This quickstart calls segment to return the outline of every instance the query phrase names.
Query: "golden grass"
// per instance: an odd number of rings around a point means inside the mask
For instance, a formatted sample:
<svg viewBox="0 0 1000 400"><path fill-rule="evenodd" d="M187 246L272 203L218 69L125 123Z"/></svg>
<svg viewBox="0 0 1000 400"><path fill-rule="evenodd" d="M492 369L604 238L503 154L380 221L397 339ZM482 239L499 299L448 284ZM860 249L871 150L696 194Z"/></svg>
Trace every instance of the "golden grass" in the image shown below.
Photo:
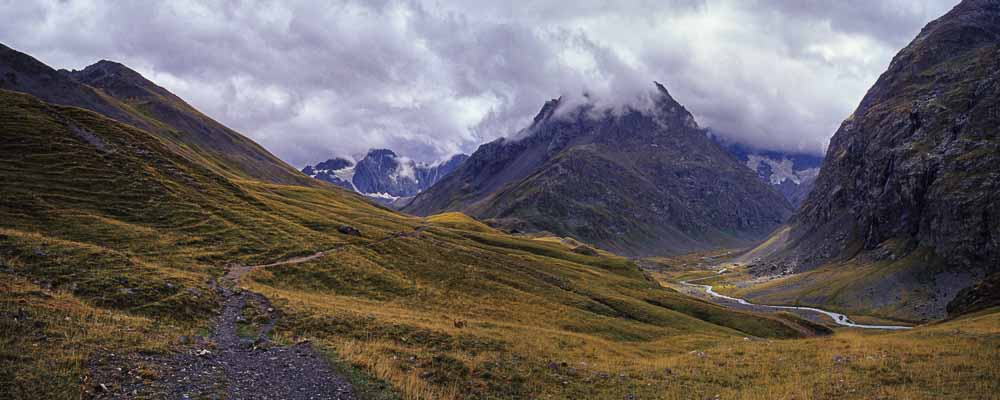
<svg viewBox="0 0 1000 400"><path fill-rule="evenodd" d="M88 379L87 365L95 349L101 349L105 352L161 352L167 350L171 341L183 334L189 334L194 329L161 324L149 318L87 305L69 293L45 289L22 278L0 272L0 361L0 382L3 386L0 395L18 399L78 399L82 391L93 390L96 384Z"/></svg>
<svg viewBox="0 0 1000 400"><path fill-rule="evenodd" d="M438 226L455 229L485 233L499 234L501 232L483 223L460 212L447 212L426 217L427 222Z"/></svg>
<svg viewBox="0 0 1000 400"><path fill-rule="evenodd" d="M728 267L730 271L717 282L717 291L731 296L748 298L763 304L797 304L819 306L847 314L859 314L884 320L919 321L924 317L906 305L926 303L934 299L934 291L920 284L919 276L933 276L940 263L925 251L917 251L904 258L895 261L861 262L854 260L825 265L813 270L745 285L752 277L738 265ZM893 301L876 301L875 293L885 296L893 295ZM911 283L891 285L898 281Z"/></svg>
<svg viewBox="0 0 1000 400"><path fill-rule="evenodd" d="M269 297L284 314L275 332L280 341L306 337L365 371L392 384L406 398L666 398L699 398L721 394L727 398L828 398L832 394L869 399L883 394L915 399L939 389L954 399L960 386L972 390L972 397L996 388L996 313L899 334L839 333L831 339L744 341L744 337L798 337L800 330L780 318L731 311L660 287L627 259L603 253L592 255L574 253L565 244L504 235L460 215L440 215L419 232L425 221L386 210L339 189L277 185L219 175L163 139L78 109L47 105L28 97L0 91L0 127L10 144L0 147L0 291L2 299L0 397L31 397L30 389L54 398L78 398L87 387L85 361L104 352L161 351L175 339L207 325L217 301L206 283L222 274L226 263L261 264L336 248L329 255L306 263L271 267L246 275L244 285ZM21 307L43 323L44 342L11 317ZM107 144L102 152L73 133L72 126L85 128ZM832 364L833 351L857 355L857 370ZM344 224L361 229L361 238L337 233ZM950 371L932 367L941 358ZM964 359L973 369L956 365ZM967 333L948 336L955 328Z"/></svg>
<svg viewBox="0 0 1000 400"><path fill-rule="evenodd" d="M251 288L276 299L287 311L334 319L350 319L360 315L373 321L365 336L328 333L312 338L335 350L340 357L395 385L408 399L455 399L482 396L490 385L521 389L507 394L512 398L530 395L540 398L618 398L632 394L641 398L683 399L715 396L738 399L811 399L844 398L867 399L989 398L1000 386L1000 313L994 312L904 332L891 333L841 329L832 337L791 340L745 339L741 336L689 333L651 341L620 341L565 331L546 309L532 310L530 305L496 304L523 318L538 312L543 318L512 321L503 314L466 319L461 313L416 308L399 302L392 304L363 301L351 297L301 293L252 283ZM489 339L504 344L498 347L456 349L431 345L404 331L398 336L383 336L377 325L404 325L452 336ZM467 367L468 371L443 386L428 378L444 374L432 359L443 354ZM453 324L457 318L467 322L462 329ZM284 326L283 334L291 335L295 327ZM493 380L479 379L489 371Z"/></svg>

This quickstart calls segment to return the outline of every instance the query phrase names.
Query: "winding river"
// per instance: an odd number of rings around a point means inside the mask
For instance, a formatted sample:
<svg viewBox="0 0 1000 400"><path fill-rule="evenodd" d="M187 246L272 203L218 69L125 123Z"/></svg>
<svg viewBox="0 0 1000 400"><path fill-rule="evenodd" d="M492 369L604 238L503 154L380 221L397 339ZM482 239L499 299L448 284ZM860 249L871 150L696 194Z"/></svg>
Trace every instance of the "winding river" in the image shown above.
<svg viewBox="0 0 1000 400"><path fill-rule="evenodd" d="M776 309L801 310L805 310L824 314L832 318L834 322L840 325L854 328L869 329L898 330L912 329L908 326L888 325L873 325L857 324L851 320L845 315L813 307L785 306L765 305L752 303L744 299L731 297L715 292L712 286L692 283L691 282L712 278L712 276L709 277L696 279L688 281L680 281L681 284L704 289L706 293L714 297L736 302L742 305Z"/></svg>

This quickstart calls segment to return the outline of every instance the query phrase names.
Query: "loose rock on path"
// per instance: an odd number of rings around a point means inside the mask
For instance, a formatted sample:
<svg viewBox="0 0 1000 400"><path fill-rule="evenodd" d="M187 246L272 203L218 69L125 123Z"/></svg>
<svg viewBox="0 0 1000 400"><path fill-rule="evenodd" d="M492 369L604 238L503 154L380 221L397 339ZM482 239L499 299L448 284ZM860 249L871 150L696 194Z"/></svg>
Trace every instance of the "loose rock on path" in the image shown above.
<svg viewBox="0 0 1000 400"><path fill-rule="evenodd" d="M256 266L228 265L226 273L220 281L212 283L223 300L221 314L216 318L214 331L209 338L198 337L188 340L186 351L171 355L117 355L109 353L90 361L93 387L87 391L96 399L164 398L173 399L346 400L356 399L352 386L345 378L331 369L324 357L306 341L285 347L271 342L268 335L281 316L264 296L238 288L242 275L259 268L307 262L325 256L346 246L339 246L310 255ZM267 315L267 322L261 325L254 339L241 337L237 331L246 307L255 307ZM422 225L409 232L399 232L368 243L368 247L394 239L416 236L427 227Z"/></svg>
<svg viewBox="0 0 1000 400"><path fill-rule="evenodd" d="M264 296L236 288L239 277L252 268L233 265L216 288L224 299L222 310L216 320L215 329L208 339L196 338L186 352L167 357L135 355L130 357L110 355L96 361L95 379L103 382L95 382L95 398L124 399L139 397L181 399L232 399L351 400L356 398L349 382L330 368L324 357L307 342L286 346L277 345L268 339L268 335L280 316ZM245 308L255 306L267 314L267 322L260 327L255 338L241 337L238 333L238 324ZM162 376L147 385L143 376L130 372L140 366L159 368ZM98 368L124 364L127 367Z"/></svg>

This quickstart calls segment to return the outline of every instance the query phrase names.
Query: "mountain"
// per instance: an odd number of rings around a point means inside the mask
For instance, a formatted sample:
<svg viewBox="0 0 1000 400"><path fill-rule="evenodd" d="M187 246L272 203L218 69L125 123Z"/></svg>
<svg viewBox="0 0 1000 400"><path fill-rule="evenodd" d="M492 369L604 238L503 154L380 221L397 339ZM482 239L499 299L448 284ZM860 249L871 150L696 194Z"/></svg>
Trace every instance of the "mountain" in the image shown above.
<svg viewBox="0 0 1000 400"><path fill-rule="evenodd" d="M710 137L721 145L746 166L758 174L763 181L775 187L796 210L811 191L820 168L823 158L819 156L808 154L754 149L738 143L728 141L717 135L710 132Z"/></svg>
<svg viewBox="0 0 1000 400"><path fill-rule="evenodd" d="M308 165L302 169L303 173L313 178L325 181L349 190L357 191L353 183L354 169L355 164L353 161L338 157L319 163L314 166Z"/></svg>
<svg viewBox="0 0 1000 400"><path fill-rule="evenodd" d="M789 224L789 229L771 243L782 243L751 267L761 275L778 271L807 272L769 289L764 298L838 305L842 307L922 320L943 317L950 300L961 290L1000 270L1000 153L1000 2L993 0L965 0L942 17L928 24L908 46L901 51L834 135L813 190Z"/></svg>
<svg viewBox="0 0 1000 400"><path fill-rule="evenodd" d="M56 70L27 55L0 44L0 88L31 94L47 102L84 108L156 134L173 145L179 152L192 159L202 162L220 172L237 177L262 179L269 182L308 185L316 184L254 142L199 112L181 99L122 64L102 60L80 71Z"/></svg>
<svg viewBox="0 0 1000 400"><path fill-rule="evenodd" d="M296 359L313 354L368 381L374 368L389 368L379 375L379 391L404 390L408 397L452 398L543 397L564 389L558 381L532 377L559 356L576 364L594 357L612 357L621 351L655 354L668 341L673 354L737 342L746 336L780 338L814 335L810 324L799 319L731 310L658 286L629 259L605 253L580 254L559 242L514 237L489 229L458 213L424 219L396 213L340 189L281 184L227 175L162 136L82 108L44 102L28 94L0 89L0 328L2 332L0 398L175 398L179 392L234 397L231 369L247 377L260 368L298 368L274 360L292 348ZM217 342L212 332L238 330L260 336L254 349ZM593 375L626 372L640 378L656 371L616 363L614 367L596 366ZM235 355L260 355L261 365L220 365L219 360ZM310 339L290 347L269 339L270 330L281 337ZM587 349L585 354L553 352L562 343ZM338 352L338 360L308 350L312 346ZM581 381L581 393L597 393L601 388ZM227 279L240 288L237 292L222 288ZM700 337L696 344L684 344L684 336ZM711 384L698 390L713 391L719 386Z"/></svg>
<svg viewBox="0 0 1000 400"><path fill-rule="evenodd" d="M451 398L544 397L564 389L557 381L533 378L533 371L545 370L557 354L539 351L572 342L588 355L564 354L577 363L595 354L656 353L663 342L680 343L683 336L696 336L724 345L746 336L780 338L816 335L810 324L794 318L735 311L658 286L630 259L606 253L580 254L562 243L505 235L458 213L423 219L397 213L324 183L289 185L251 176L252 171L283 171L284 163L265 167L269 159L257 159L261 169L238 169L222 151L251 151L254 146L222 146L233 138L231 130L172 130L193 115L173 116L154 100L137 101L148 92L87 77L52 71L32 59L7 52L5 60L27 62L39 73L27 74L23 64L5 63L4 87L18 86L71 105L45 101L29 93L0 89L0 307L0 360L0 398L174 398L194 392L194 397L238 397L234 375L249 376L263 368L306 370L291 361L315 356L369 382L379 379L379 391L404 390L407 397ZM253 350L216 332L246 333L259 337ZM290 338L310 338L291 347L269 338L269 333ZM220 362L235 357L258 357L261 364L247 365ZM695 351L708 343L703 339L696 345L670 344L673 351ZM344 359L328 359L312 348L333 350ZM652 371L630 366L628 371L639 378ZM596 393L602 389L582 382L581 393ZM624 371L600 366L593 374ZM371 377L376 366L389 373ZM257 376L276 387L273 376ZM134 110L149 106L148 115ZM375 354L352 353L360 348Z"/></svg>
<svg viewBox="0 0 1000 400"><path fill-rule="evenodd" d="M737 247L766 236L792 213L788 202L709 138L686 109L674 100L658 82L644 106L626 107L620 110L600 110L589 104L575 106L558 99L547 102L529 126L512 138L503 138L483 145L453 173L414 199L404 210L421 216L446 211L460 211L507 229L523 231L547 231L589 242L609 250L630 254L676 253L716 247Z"/></svg>
<svg viewBox="0 0 1000 400"><path fill-rule="evenodd" d="M302 171L308 176L335 184L346 189L352 190L387 204L399 205L409 201L412 197L427 189L460 166L469 157L464 154L457 154L441 162L432 164L418 163L408 158L397 156L393 151L386 149L372 149L358 163L342 158L334 158L320 163L315 166L306 166Z"/></svg>
<svg viewBox="0 0 1000 400"><path fill-rule="evenodd" d="M694 289L676 280L717 275L696 265L713 258L690 255L657 264L660 271L642 270L634 260L601 251L577 251L583 246L564 238L508 235L457 212L420 218L398 213L325 183L281 184L242 172L214 150L165 134L164 122L135 113L106 91L66 79L66 92L46 87L55 98L92 101L135 121L129 124L83 107L47 102L29 93L0 90L0 399L262 398L500 399L555 398L921 398L962 399L990 396L997 389L996 340L1000 319L998 308L908 331L860 334L839 330L824 340L829 319L728 307L686 295ZM961 308L979 309L984 303L976 299ZM969 292L992 291L987 284Z"/></svg>

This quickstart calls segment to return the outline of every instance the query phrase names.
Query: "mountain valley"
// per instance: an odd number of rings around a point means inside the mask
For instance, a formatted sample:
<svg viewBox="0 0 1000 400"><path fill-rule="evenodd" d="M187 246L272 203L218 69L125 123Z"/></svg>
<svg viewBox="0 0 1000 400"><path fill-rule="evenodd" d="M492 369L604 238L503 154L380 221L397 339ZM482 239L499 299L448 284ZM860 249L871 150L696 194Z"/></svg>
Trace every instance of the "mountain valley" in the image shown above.
<svg viewBox="0 0 1000 400"><path fill-rule="evenodd" d="M728 143L720 139L715 135L710 136L717 141L735 157L751 170L757 173L760 179L776 188L785 198L794 209L798 209L811 191L823 161L822 157L808 154L773 151L763 151L752 149L737 143Z"/></svg>
<svg viewBox="0 0 1000 400"><path fill-rule="evenodd" d="M928 25L899 53L833 135L825 155L776 151L766 143L741 143L698 124L706 114L684 107L663 84L651 81L638 97L614 93L624 103L609 107L603 92L566 95L548 101L516 131L496 139L466 123L475 115L499 118L510 99L497 95L478 102L461 96L480 86L496 86L494 94L510 90L503 67L517 60L498 52L485 69L506 78L484 83L446 59L434 73L460 71L459 90L439 92L407 67L379 76L393 84L412 82L385 100L410 123L441 123L445 108L423 107L421 101L448 93L465 113L457 121L477 150L429 163L415 161L469 146L441 146L426 154L396 154L392 133L379 132L362 158L334 157L298 170L292 166L356 150L355 143L332 140L302 153L260 144L196 108L215 87L178 90L177 77L146 65L101 60L79 70L58 69L0 43L0 399L745 399L991 399L1000 391L1000 110L1000 0L965 0ZM341 102L358 101L361 119L379 115L370 98L339 97L354 84L377 89L360 75L292 59L298 85L320 85L306 69L331 70L320 79ZM309 102L262 83L268 96L227 97L237 107L259 101L276 111L287 101L295 124L267 126L293 132L335 102ZM269 29L305 29L260 45L309 52L329 50L291 42L357 26L310 26L299 14L283 23L278 13ZM170 52L161 62L225 63L240 59L197 57ZM486 39L520 40L511 24L491 35L469 35L491 51ZM420 29L461 37L472 23L454 13L449 30ZM362 42L375 60L388 61L393 44ZM259 81L241 75L228 89L252 91ZM441 45L423 38L410 43L419 55ZM522 48L534 71L548 68L528 47ZM400 12L379 29L382 35L411 15ZM371 69L373 61L344 58L344 67ZM403 132L404 139L426 145L432 140ZM201 30L199 38L215 44L214 30ZM607 68L608 59L595 57L593 68ZM41 59L61 60L56 50Z"/></svg>

